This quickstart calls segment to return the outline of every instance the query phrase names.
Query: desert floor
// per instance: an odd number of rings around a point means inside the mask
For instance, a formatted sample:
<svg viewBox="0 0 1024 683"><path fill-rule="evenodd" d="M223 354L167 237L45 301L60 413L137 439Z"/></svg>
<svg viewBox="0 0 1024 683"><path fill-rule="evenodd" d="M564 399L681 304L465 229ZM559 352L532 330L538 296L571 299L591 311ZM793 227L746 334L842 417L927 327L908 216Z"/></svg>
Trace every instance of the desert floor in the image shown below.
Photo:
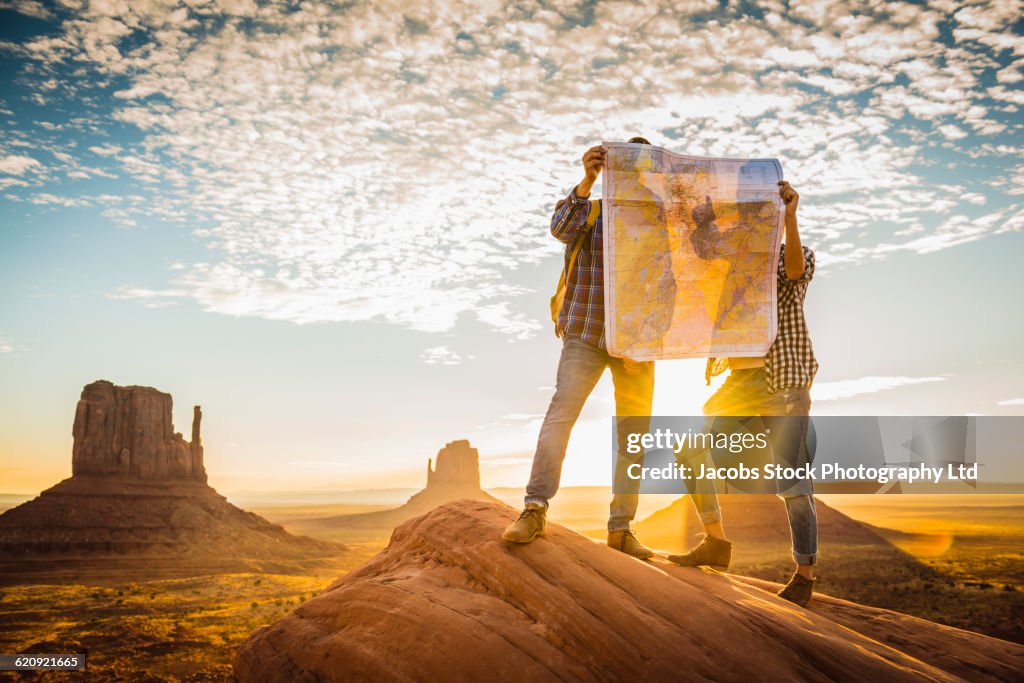
<svg viewBox="0 0 1024 683"><path fill-rule="evenodd" d="M390 530L324 530L315 523L318 518L388 509L377 505L267 506L249 508L291 531L349 544L351 552L335 566L320 568L312 575L232 574L152 581L137 576L50 585L43 576L37 584L0 587L0 652L88 652L89 680L184 681L226 680L230 675L235 650L254 630L285 614L387 545ZM891 556L878 557L878 547L840 546L835 539L821 538L821 590L825 593L1024 643L1024 546L1024 496L822 496L826 504L874 528L891 547ZM600 540L607 508L608 492L597 487L562 490L550 519ZM774 542L739 556L730 571L776 581L784 579L789 571L787 543ZM672 503L672 496L645 496L638 520ZM64 680L63 674L0 674L0 680ZM501 488L491 493L513 505L518 505L522 492Z"/></svg>

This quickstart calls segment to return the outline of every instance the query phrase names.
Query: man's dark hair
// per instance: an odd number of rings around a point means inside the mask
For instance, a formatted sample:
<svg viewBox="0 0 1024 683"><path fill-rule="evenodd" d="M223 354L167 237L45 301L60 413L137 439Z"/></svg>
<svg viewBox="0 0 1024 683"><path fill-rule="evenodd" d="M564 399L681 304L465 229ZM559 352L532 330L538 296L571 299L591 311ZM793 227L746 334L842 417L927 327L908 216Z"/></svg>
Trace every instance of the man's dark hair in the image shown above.
<svg viewBox="0 0 1024 683"><path fill-rule="evenodd" d="M638 143L642 144L651 145L651 143L647 139L642 137L637 136L631 138L626 142L631 143Z"/></svg>

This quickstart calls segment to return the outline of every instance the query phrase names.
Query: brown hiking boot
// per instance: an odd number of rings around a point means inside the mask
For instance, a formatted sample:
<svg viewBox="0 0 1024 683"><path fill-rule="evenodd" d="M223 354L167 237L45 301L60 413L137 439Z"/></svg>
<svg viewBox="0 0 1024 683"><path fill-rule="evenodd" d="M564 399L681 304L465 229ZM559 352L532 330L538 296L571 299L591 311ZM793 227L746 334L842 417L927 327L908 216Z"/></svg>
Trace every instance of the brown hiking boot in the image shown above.
<svg viewBox="0 0 1024 683"><path fill-rule="evenodd" d="M608 546L614 549L636 558L643 560L648 559L654 555L652 550L642 545L638 540L634 532L628 528L624 530L614 531L609 532L607 542Z"/></svg>
<svg viewBox="0 0 1024 683"><path fill-rule="evenodd" d="M798 573L794 573L792 577L785 587L778 592L777 595L802 607L806 607L812 596L815 579L808 579Z"/></svg>
<svg viewBox="0 0 1024 683"><path fill-rule="evenodd" d="M546 510L544 506L531 503L523 510L518 519L506 528L501 536L503 540L516 543L529 543L539 537L544 535L546 527Z"/></svg>
<svg viewBox="0 0 1024 683"><path fill-rule="evenodd" d="M731 561L732 542L706 535L700 544L686 553L679 555L668 555L667 560L681 566L695 567L700 566L709 566L719 570L726 570Z"/></svg>

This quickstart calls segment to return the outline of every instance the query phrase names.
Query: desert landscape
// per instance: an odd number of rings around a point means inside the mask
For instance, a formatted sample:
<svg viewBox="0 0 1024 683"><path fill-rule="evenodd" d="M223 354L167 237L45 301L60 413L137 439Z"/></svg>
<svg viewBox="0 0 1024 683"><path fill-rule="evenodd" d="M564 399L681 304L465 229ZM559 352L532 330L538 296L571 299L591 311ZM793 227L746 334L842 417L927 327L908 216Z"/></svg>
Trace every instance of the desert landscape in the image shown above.
<svg viewBox="0 0 1024 683"><path fill-rule="evenodd" d="M0 649L7 651L79 651L89 653L90 680L192 681L229 680L236 651L253 632L290 614L369 561L388 545L390 535L348 545L349 553L308 573L254 572L214 573L183 578L142 580L140 572L120 572L83 579L49 576L0 588ZM887 609L1021 643L1021 579L1005 572L1021 559L1012 534L1003 538L1004 583L997 583L990 562L991 527L983 540L961 531L947 553L916 556L895 546L886 560L901 558L894 577L876 575L880 542L863 535L859 555L856 543L840 543L823 532L835 522L822 514L822 591L836 599L817 597L809 612L861 623L867 614L883 623L901 618L886 612L871 612L866 605L888 601ZM775 585L770 577L783 576L788 569L786 543L775 538L773 554L759 558L748 544L737 544L737 561L728 580L756 588ZM568 488L560 494L562 514L553 506L552 521L569 517L596 540L608 497L601 488ZM973 501L973 497L961 497L946 506L982 528L1020 508L1021 500ZM884 511L907 529L929 521L927 503L906 495L872 503L873 512ZM268 507L259 512L295 531L307 528L309 521L290 527L288 519L317 520L317 506L306 509ZM364 511L367 506L321 505L322 519ZM60 680L62 674L22 674L5 680ZM696 573L655 562L654 567L684 575ZM741 509L729 499L723 507L733 518ZM865 586L891 586L882 597ZM673 512L688 512L685 499L671 508ZM494 492L515 502L513 489ZM779 507L771 498L754 505ZM659 520L648 515L639 529ZM511 519L516 511L506 508L502 519ZM644 500L645 509L665 502ZM766 593L757 592L758 599L771 600ZM851 509L871 503L857 500ZM557 535L543 543L556 544ZM987 577L991 587L981 587Z"/></svg>
<svg viewBox="0 0 1024 683"><path fill-rule="evenodd" d="M0 650L9 652L74 651L89 653L90 680L188 681L229 680L236 651L255 630L291 613L386 548L390 533L375 539L346 543L350 553L307 573L245 572L207 574L185 578L144 580L160 570L156 562L130 574L76 580L67 576L41 576L33 581L0 587ZM874 555L837 557L837 543L822 533L822 592L868 605L886 602L886 608L1020 643L1022 639L1022 605L1020 531L982 539L961 531L947 553L916 556L895 548L891 556L904 557L896 578L880 576ZM561 494L551 520L571 518L592 538L602 522L608 495L598 488L565 489ZM374 510L375 506L329 505L308 508L270 507L258 511L264 516L295 532L307 530L319 511L323 519ZM736 576L781 577L788 568L786 544L776 540L772 558L750 561L745 546L737 545L737 563L730 569ZM1009 495L997 505L962 496L952 503L961 516L980 524L1013 514L1003 507L1016 508L1019 521L1021 501ZM892 497L875 505L911 530L930 519L909 515L918 505L911 496ZM998 583L990 561L993 539L1001 538L1003 573ZM61 680L62 674L10 674L3 680ZM367 538L360 530L324 534L323 539ZM846 604L819 598L811 606L812 613ZM892 587L883 600L865 590L865 585ZM515 502L511 489L494 492ZM878 551L878 544L865 544L864 553ZM846 572L844 580L836 577L839 566ZM291 525L292 518L310 520ZM652 507L655 501L644 501L644 508Z"/></svg>
<svg viewBox="0 0 1024 683"><path fill-rule="evenodd" d="M425 667L462 672L471 679L542 680L557 671L571 679L664 678L681 667L701 672L718 634L744 633L744 648L775 652L761 638L789 641L793 650L766 660L734 661L737 677L746 669L821 679L863 665L887 678L911 675L1007 680L1024 665L1024 592L1021 581L1024 499L1020 496L824 496L818 505L821 534L820 594L805 612L772 595L791 568L784 506L775 496L723 495L724 522L737 547L729 574L674 567L660 557L645 564L603 546L609 491L602 487L566 487L552 504L549 537L527 547L509 547L498 539L501 526L516 516L522 489L481 489L479 453L467 440L452 440L427 460L425 487L397 506L394 492L343 492L331 501L299 505L268 495L263 506L249 494L245 511L206 484L198 406L190 442L172 431L170 396L148 387L120 387L101 381L85 386L75 414L72 476L27 501L10 494L0 500L0 652L86 652L90 680L185 681L331 679L366 676L399 679ZM688 498L643 495L636 528L641 539L665 554L695 543L700 530ZM60 680L64 673L33 673L1 675L4 680ZM616 638L639 650L640 660L612 656ZM417 635L442 631L449 642L444 648ZM829 644L829 656L803 641L808 634ZM395 642L424 644L396 657ZM658 639L693 645L665 649Z"/></svg>
<svg viewBox="0 0 1024 683"><path fill-rule="evenodd" d="M0 0L0 670L12 656L83 654L85 672L0 671L0 681L248 683L640 681L1024 681L1024 320L1007 302L1024 289L1024 0L751 2L669 1ZM667 562L701 542L703 530L683 483L691 474L720 486L726 544L709 540L700 558L721 571ZM606 532L620 451L642 458L640 504L628 534ZM788 477L814 480L816 515L805 495L787 505L773 494ZM715 471L672 455L711 444ZM550 500L543 537L540 510L522 510L528 481L531 501ZM744 413L768 417L727 426L703 418Z"/></svg>

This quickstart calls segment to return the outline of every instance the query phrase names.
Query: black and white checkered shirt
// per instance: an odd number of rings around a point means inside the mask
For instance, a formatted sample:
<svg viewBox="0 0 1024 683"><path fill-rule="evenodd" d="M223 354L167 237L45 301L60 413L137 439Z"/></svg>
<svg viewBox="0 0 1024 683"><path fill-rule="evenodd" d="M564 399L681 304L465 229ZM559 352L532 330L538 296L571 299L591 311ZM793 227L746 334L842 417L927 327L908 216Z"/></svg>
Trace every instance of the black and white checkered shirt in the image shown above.
<svg viewBox="0 0 1024 683"><path fill-rule="evenodd" d="M803 306L807 289L815 271L815 257L812 249L802 246L805 264L802 276L796 280L789 280L786 275L783 244L777 271L778 321L778 334L765 358L765 372L767 388L772 393L785 388L810 387L819 366L814 354L803 311ZM725 358L709 358L706 370L706 379L710 384L710 378L723 372L728 365Z"/></svg>

